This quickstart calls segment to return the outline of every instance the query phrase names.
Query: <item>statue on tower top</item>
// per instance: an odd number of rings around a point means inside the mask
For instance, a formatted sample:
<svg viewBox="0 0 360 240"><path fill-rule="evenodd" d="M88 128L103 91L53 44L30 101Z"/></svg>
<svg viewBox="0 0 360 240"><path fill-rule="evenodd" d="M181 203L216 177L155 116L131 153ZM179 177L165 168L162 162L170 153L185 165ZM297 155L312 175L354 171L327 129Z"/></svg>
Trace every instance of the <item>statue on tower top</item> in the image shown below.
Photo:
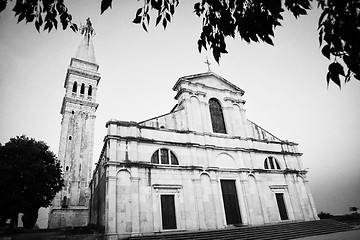
<svg viewBox="0 0 360 240"><path fill-rule="evenodd" d="M87 37L88 43L90 39L90 36L94 36L95 34L94 27L93 29L92 24L89 17L88 19L87 17L86 22L86 24L81 26L80 29L80 33L86 37Z"/></svg>

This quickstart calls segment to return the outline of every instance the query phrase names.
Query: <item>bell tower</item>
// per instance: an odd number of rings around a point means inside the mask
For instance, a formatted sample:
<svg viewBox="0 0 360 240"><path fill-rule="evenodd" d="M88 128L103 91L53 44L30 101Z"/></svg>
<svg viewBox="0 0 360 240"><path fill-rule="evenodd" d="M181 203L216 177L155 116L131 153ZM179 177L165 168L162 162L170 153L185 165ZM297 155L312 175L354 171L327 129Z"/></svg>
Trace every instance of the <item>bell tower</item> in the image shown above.
<svg viewBox="0 0 360 240"><path fill-rule="evenodd" d="M49 228L57 228L71 226L84 226L88 224L89 204L90 194L89 183L91 179L93 160L93 151L95 115L98 105L96 102L97 87L100 80L100 75L98 72L99 65L96 64L92 39L95 34L91 23L88 17L85 26L82 26L79 31L83 35L75 56L71 60L67 72L65 80L64 87L66 89L60 113L62 113L61 130L58 157L62 167L64 182L64 187L55 197L49 213Z"/></svg>

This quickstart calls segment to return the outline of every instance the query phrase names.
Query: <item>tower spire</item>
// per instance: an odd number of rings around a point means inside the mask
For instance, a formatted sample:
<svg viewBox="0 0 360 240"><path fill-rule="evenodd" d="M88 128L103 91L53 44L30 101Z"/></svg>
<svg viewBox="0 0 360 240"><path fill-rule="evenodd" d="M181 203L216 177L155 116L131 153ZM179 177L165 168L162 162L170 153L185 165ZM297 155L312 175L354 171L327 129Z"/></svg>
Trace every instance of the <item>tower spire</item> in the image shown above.
<svg viewBox="0 0 360 240"><path fill-rule="evenodd" d="M94 50L92 39L96 34L94 29L90 20L90 18L86 18L86 24L81 26L79 31L82 36L83 36L78 47L77 51L75 55L75 58L86 61L92 63L96 63L95 55Z"/></svg>

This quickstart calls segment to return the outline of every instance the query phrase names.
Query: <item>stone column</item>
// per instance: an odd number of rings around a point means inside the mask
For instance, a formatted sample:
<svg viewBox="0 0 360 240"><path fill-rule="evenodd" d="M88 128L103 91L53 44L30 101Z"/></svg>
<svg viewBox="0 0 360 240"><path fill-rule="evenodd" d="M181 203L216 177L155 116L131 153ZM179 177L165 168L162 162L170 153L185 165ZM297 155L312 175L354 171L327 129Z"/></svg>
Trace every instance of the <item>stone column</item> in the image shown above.
<svg viewBox="0 0 360 240"><path fill-rule="evenodd" d="M302 214L304 221L307 217L306 214L306 210L304 205L303 194L307 194L301 191L300 181L302 181L302 178L300 177L299 176L295 182L295 185L296 191L299 197L299 204L301 208L301 216Z"/></svg>
<svg viewBox="0 0 360 240"><path fill-rule="evenodd" d="M305 177L305 179L303 179L304 186L306 191L310 206L310 207L312 211L313 218L314 220L318 220L320 218L317 215L317 213L314 202L309 186L308 181Z"/></svg>
<svg viewBox="0 0 360 240"><path fill-rule="evenodd" d="M140 215L139 196L140 196L139 191L139 182L140 178L138 177L130 177L131 185L131 191L132 189L131 196L131 209L132 215L131 213L132 219L132 234L137 235L140 231Z"/></svg>
<svg viewBox="0 0 360 240"><path fill-rule="evenodd" d="M244 224L251 224L250 212L248 195L246 190L247 188L248 182L246 178L246 176L245 176L240 180L241 190L241 194L244 205L245 206L240 205L240 209L244 210L240 212L245 213L245 215L242 215L242 220Z"/></svg>
<svg viewBox="0 0 360 240"><path fill-rule="evenodd" d="M204 212L202 195L201 188L201 183L200 179L193 179L193 180L195 187L195 198L197 207L198 217L198 228L201 229L205 229L206 227L205 216Z"/></svg>
<svg viewBox="0 0 360 240"><path fill-rule="evenodd" d="M105 232L110 234L115 233L116 233L116 186L117 180L116 176L108 176L106 182L106 207L107 205L106 214L106 221Z"/></svg>
<svg viewBox="0 0 360 240"><path fill-rule="evenodd" d="M286 174L285 177L286 184L288 185L288 191L291 203L293 205L292 207L294 214L294 218L295 220L300 219L305 219L302 207L302 202L299 196L299 194L296 187L296 183L294 177L294 175L290 175Z"/></svg>
<svg viewBox="0 0 360 240"><path fill-rule="evenodd" d="M223 110L223 115L226 128L227 135L234 136L234 132L233 123L232 124L233 119L231 108L231 102L227 101L224 101Z"/></svg>
<svg viewBox="0 0 360 240"><path fill-rule="evenodd" d="M219 186L219 180L215 179L211 179L210 181L211 183L213 199L214 207L215 208L216 226L217 228L221 228L225 226L224 219L224 215L225 215L220 199L221 190Z"/></svg>
<svg viewBox="0 0 360 240"><path fill-rule="evenodd" d="M258 175L256 179L256 184L259 197L261 207L263 218L264 223L270 222L269 219L269 217L267 213L266 206L263 195L264 193L262 183L262 181L258 179L259 177Z"/></svg>

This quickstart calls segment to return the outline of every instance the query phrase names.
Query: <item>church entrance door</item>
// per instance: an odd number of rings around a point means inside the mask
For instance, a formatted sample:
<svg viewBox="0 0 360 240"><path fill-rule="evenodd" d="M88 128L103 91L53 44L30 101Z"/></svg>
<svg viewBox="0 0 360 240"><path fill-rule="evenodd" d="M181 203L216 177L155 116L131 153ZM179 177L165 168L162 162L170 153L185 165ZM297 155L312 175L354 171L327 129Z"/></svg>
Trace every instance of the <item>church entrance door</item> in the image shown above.
<svg viewBox="0 0 360 240"><path fill-rule="evenodd" d="M288 220L288 215L287 213L285 204L284 200L283 193L275 193L276 198L277 202L280 215L281 220Z"/></svg>
<svg viewBox="0 0 360 240"><path fill-rule="evenodd" d="M175 208L174 195L161 195L161 203L162 219L162 223L163 229L176 229L176 221Z"/></svg>
<svg viewBox="0 0 360 240"><path fill-rule="evenodd" d="M242 222L240 212L237 194L235 180L221 180L221 186L224 205L224 207L226 219L227 224L238 224Z"/></svg>

